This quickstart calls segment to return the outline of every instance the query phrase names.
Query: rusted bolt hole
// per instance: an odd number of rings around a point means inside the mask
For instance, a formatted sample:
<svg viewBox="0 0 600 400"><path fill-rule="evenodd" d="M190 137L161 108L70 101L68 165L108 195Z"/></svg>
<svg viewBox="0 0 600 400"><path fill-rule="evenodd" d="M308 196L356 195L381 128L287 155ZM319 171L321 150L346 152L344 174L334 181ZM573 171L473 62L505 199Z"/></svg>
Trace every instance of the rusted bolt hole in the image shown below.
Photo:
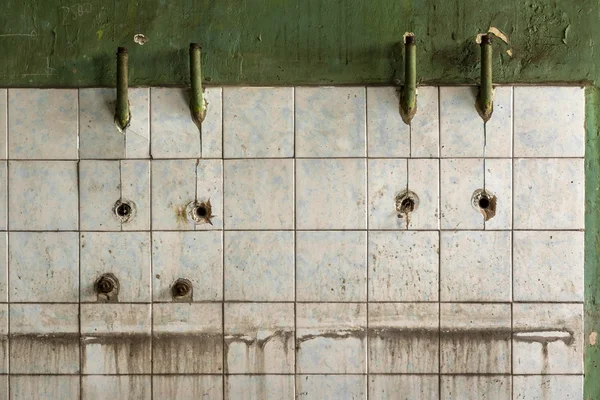
<svg viewBox="0 0 600 400"><path fill-rule="evenodd" d="M195 224L200 224L207 223L212 225L211 217L213 218L212 212L212 208L210 200L205 201L194 201L189 203L186 208L187 215L189 220Z"/></svg>
<svg viewBox="0 0 600 400"><path fill-rule="evenodd" d="M190 295L191 295L192 289L192 285L190 281L186 279L180 278L173 284L172 289L172 296L175 298L179 298L186 297Z"/></svg>
<svg viewBox="0 0 600 400"><path fill-rule="evenodd" d="M114 213L119 220L123 223L130 221L135 215L136 210L134 202L124 199L119 199L114 206Z"/></svg>
<svg viewBox="0 0 600 400"><path fill-rule="evenodd" d="M414 201L412 198L407 198L401 201L401 210L406 213L414 211L415 202Z"/></svg>
<svg viewBox="0 0 600 400"><path fill-rule="evenodd" d="M481 213L487 221L495 216L497 200L496 196L487 190L483 189L477 189L473 194L472 199L472 203L473 207Z"/></svg>
<svg viewBox="0 0 600 400"><path fill-rule="evenodd" d="M100 294L107 295L118 292L118 288L119 286L117 278L112 274L108 273L104 274L97 279L95 283L95 290Z"/></svg>
<svg viewBox="0 0 600 400"><path fill-rule="evenodd" d="M395 206L398 218L404 218L408 219L409 214L413 212L418 208L419 202L419 198L413 191L405 190L398 194L395 199Z"/></svg>
<svg viewBox="0 0 600 400"><path fill-rule="evenodd" d="M130 215L131 211L131 206L127 204L123 203L118 206L116 210L117 215L121 217L126 217Z"/></svg>

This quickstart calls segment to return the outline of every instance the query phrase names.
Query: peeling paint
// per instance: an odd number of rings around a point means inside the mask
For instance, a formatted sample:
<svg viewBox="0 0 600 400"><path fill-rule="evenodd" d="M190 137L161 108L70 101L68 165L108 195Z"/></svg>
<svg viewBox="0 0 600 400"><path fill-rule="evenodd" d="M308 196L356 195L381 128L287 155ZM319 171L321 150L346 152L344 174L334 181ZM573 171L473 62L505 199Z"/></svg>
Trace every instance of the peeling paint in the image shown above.
<svg viewBox="0 0 600 400"><path fill-rule="evenodd" d="M597 342L598 333L596 332L591 332L589 336L589 343L591 346L595 346Z"/></svg>

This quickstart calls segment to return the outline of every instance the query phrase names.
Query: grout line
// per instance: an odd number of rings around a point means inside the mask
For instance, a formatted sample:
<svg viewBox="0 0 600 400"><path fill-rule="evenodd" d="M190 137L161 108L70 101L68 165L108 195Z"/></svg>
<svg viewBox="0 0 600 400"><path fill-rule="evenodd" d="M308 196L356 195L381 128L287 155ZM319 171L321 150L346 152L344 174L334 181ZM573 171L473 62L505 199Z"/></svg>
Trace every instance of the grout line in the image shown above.
<svg viewBox="0 0 600 400"><path fill-rule="evenodd" d="M441 400L441 389L442 385L441 378L441 368L442 364L441 351L441 294L442 264L441 253L442 249L441 226L441 217L442 213L441 202L442 191L441 156L441 92L438 86L438 154L441 157L438 160L438 234L438 310L438 399Z"/></svg>
<svg viewBox="0 0 600 400"><path fill-rule="evenodd" d="M365 254L364 265L366 269L366 329L365 340L366 346L365 353L366 361L365 359L366 371L366 394L367 400L370 398L370 384L369 375L371 368L370 363L369 330L370 326L369 305L370 298L369 293L369 268L368 264L369 250L368 248L369 244L369 233L370 223L369 206L368 208L370 194L369 179L369 160L365 159L366 171L366 197L365 201L366 223L366 233ZM367 120L368 116L368 92L365 87L365 122L366 146L367 152L369 147L369 132Z"/></svg>
<svg viewBox="0 0 600 400"><path fill-rule="evenodd" d="M81 233L77 232L78 256L78 280L77 278L78 285L77 289L78 293L78 328L79 340L78 344L79 368L79 393L80 399L83 398L83 366L84 362L83 357L83 344L81 340L82 325L81 322ZM80 161L77 161L77 225L79 232L81 229L81 184ZM78 158L81 159L80 136L81 131L80 110L80 99L81 91L78 89L77 104L77 138Z"/></svg>
<svg viewBox="0 0 600 400"><path fill-rule="evenodd" d="M150 357L151 362L150 369L151 373L150 384L150 399L152 400L154 396L153 383L154 385L154 351L155 353L154 344L154 292L153 288L154 284L154 260L153 251L154 247L153 230L153 212L152 205L153 175L152 160L149 163L149 205L150 219L149 223L150 233L150 299L151 302L150 307L151 318L150 333L150 344L151 348ZM151 88L148 91L148 138L148 152L151 153L152 143L152 103Z"/></svg>
<svg viewBox="0 0 600 400"><path fill-rule="evenodd" d="M8 353L4 355L6 358L8 376L7 380L8 384L7 393L9 400L11 397L11 369L10 356L12 348L11 329L11 309L10 302L11 298L10 293L10 259L9 255L10 243L10 234L8 231L10 227L10 174L9 161L5 161L6 169L6 202L7 206L6 225L7 232L5 233L6 237L5 261L7 266L6 277L7 286L6 288L7 294L6 298L7 304L7 332L8 336L7 341L8 349ZM10 146L9 143L10 139L9 128L9 98L11 90L6 89L6 145L7 157L8 159Z"/></svg>
<svg viewBox="0 0 600 400"><path fill-rule="evenodd" d="M294 303L293 307L294 313L293 317L294 319L294 346L293 344L294 352L294 382L293 387L294 399L297 395L297 386L298 362L297 358L298 353L297 344L297 298L298 300L297 278L298 274L297 269L298 266L297 261L297 209L296 205L297 199L297 163L296 159L297 151L297 145L296 138L297 134L296 129L296 90L294 87L292 99L293 103L292 107L293 111L293 153L294 157L293 164L293 176L294 180L293 185L293 213L294 235Z"/></svg>
<svg viewBox="0 0 600 400"><path fill-rule="evenodd" d="M221 234L222 280L221 311L222 347L222 369L221 374L222 396L225 399L226 389L226 382L227 356L225 336L225 231L223 230ZM225 108L223 91L223 87L221 90L221 157L220 161L222 170L221 184L222 194L222 200L223 228L225 228L225 185L225 163L223 159L224 154L225 134L225 124L224 122Z"/></svg>
<svg viewBox="0 0 600 400"><path fill-rule="evenodd" d="M510 237L511 275L511 332L514 332L514 225L514 203L515 199L514 190L515 185L514 174L514 126L515 122L514 97L514 88L511 88L511 160L510 164L511 172L511 226ZM514 373L513 367L514 363L514 342L511 337L510 350L511 348L510 361L510 367L511 377ZM514 383L512 378L511 380L511 400L514 398Z"/></svg>

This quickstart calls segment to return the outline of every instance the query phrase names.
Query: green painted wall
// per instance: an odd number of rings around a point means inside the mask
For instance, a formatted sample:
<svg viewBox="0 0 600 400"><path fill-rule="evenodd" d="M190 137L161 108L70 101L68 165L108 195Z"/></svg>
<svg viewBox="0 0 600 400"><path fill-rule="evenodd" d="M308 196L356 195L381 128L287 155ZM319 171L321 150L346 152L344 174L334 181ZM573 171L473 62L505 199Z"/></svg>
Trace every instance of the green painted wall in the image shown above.
<svg viewBox="0 0 600 400"><path fill-rule="evenodd" d="M593 81L600 73L600 54L594 53L594 39L600 36L598 0L262 0L71 0L3 0L3 9L0 15L0 86L109 86L114 84L116 47L125 45L130 51L130 81L132 85L184 85L188 80L188 44L197 40L203 47L203 65L207 83L223 85L250 84L386 83L402 76L402 49L398 45L405 31L414 31L418 40L418 74L421 82L465 83L474 82L478 74L478 52L473 38L493 25L507 35L509 44L496 40L494 61L495 82ZM133 36L139 32L150 39L143 47L134 43Z"/></svg>

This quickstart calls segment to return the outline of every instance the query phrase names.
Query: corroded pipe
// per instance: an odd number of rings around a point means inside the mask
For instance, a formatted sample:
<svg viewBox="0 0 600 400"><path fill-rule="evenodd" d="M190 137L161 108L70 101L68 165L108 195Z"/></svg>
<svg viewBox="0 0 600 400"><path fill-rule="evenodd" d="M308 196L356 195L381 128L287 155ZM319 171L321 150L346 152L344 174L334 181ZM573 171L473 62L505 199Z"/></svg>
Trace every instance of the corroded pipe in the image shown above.
<svg viewBox="0 0 600 400"><path fill-rule="evenodd" d="M117 58L117 93L116 112L115 119L121 129L125 129L129 125L130 119L130 115L128 95L128 53L126 47L118 47Z"/></svg>
<svg viewBox="0 0 600 400"><path fill-rule="evenodd" d="M492 76L492 49L491 36L487 34L481 36L481 41L480 45L481 49L481 78L479 91L477 101L477 108L480 115L485 123L489 120L493 111L493 99Z"/></svg>
<svg viewBox="0 0 600 400"><path fill-rule="evenodd" d="M416 86L416 41L414 35L410 34L405 37L405 76L404 83L401 94L401 105L400 109L402 118L406 124L410 124L411 121L415 114L417 109Z"/></svg>
<svg viewBox="0 0 600 400"><path fill-rule="evenodd" d="M190 43L190 65L191 87L190 106L193 119L196 124L201 124L205 117L206 113L206 104L203 96L201 64L201 49L198 43Z"/></svg>

